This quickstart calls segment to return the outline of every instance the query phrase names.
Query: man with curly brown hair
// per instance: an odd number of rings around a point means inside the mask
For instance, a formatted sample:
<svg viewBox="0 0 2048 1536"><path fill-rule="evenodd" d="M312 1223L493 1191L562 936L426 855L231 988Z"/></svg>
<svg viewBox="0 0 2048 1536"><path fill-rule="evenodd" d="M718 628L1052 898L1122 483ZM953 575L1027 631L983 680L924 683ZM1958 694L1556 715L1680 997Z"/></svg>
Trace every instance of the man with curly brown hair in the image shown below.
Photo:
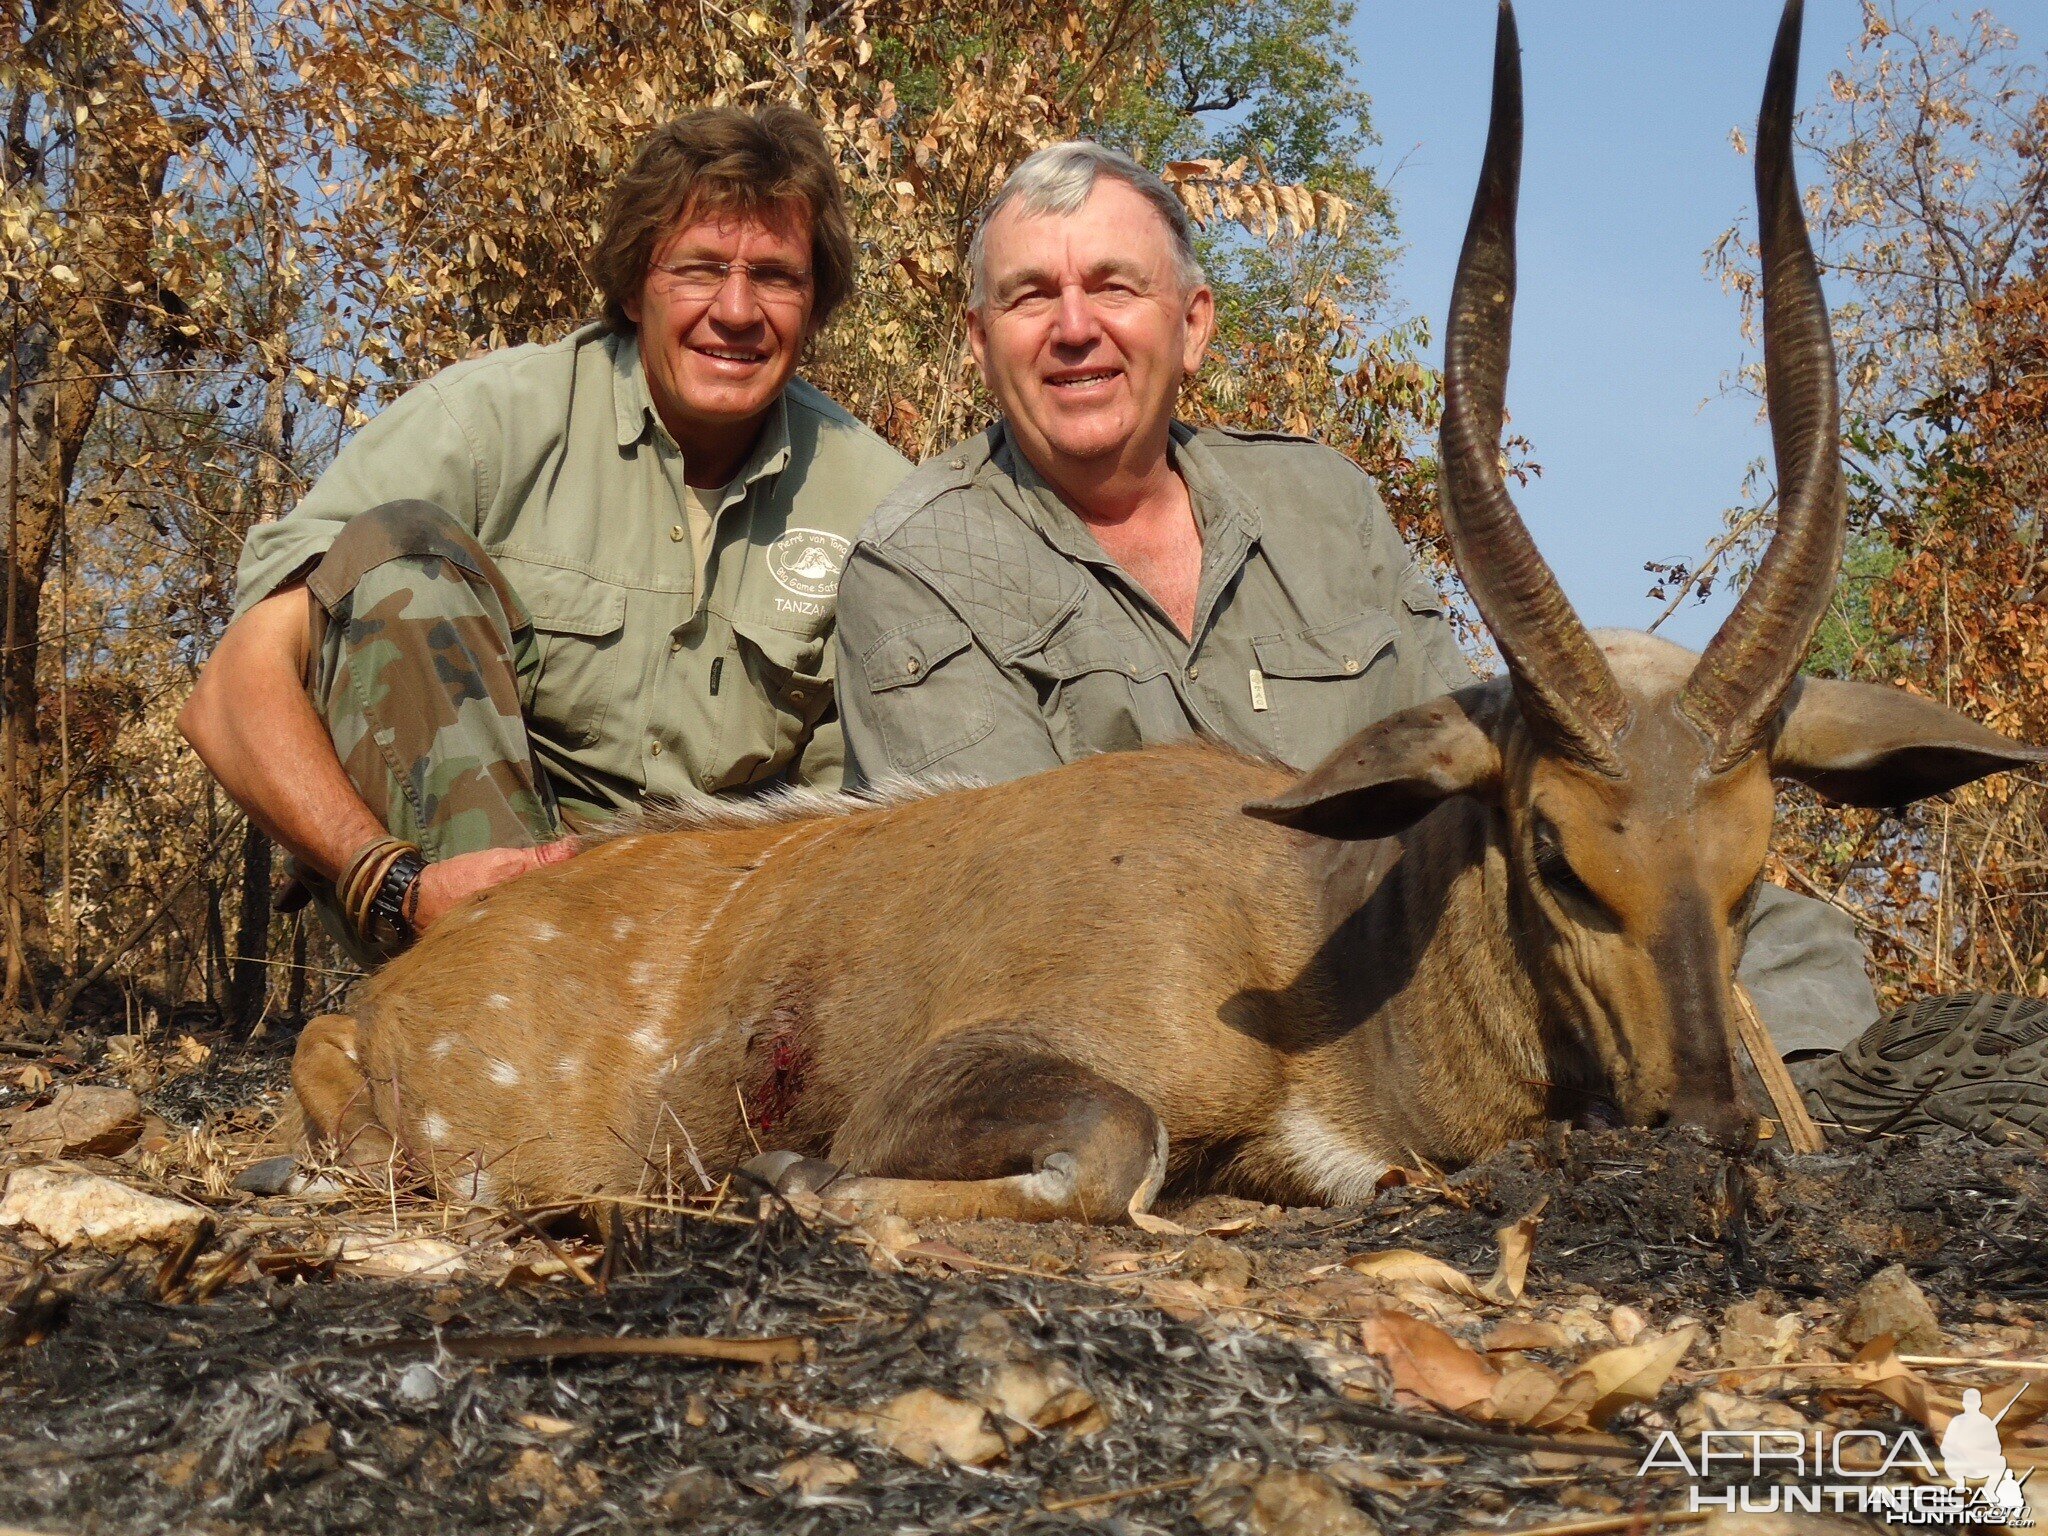
<svg viewBox="0 0 2048 1536"><path fill-rule="evenodd" d="M850 293L855 255L837 172L819 127L798 110L704 110L655 130L613 190L591 270L604 299L604 319L550 345L517 346L460 364L411 389L355 435L292 514L251 531L240 564L236 611L179 722L226 791L288 852L343 943L366 961L394 952L464 897L569 854L565 836L651 796L692 800L787 784L839 786L844 772L831 646L838 572L861 522L908 468L888 445L795 373L801 353Z"/></svg>

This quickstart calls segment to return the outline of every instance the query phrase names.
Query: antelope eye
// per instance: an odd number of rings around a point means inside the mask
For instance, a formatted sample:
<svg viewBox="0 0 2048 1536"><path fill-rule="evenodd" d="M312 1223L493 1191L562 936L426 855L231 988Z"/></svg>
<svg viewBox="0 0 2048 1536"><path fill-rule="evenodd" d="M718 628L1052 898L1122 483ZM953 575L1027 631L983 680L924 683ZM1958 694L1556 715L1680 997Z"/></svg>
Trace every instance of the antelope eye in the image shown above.
<svg viewBox="0 0 2048 1536"><path fill-rule="evenodd" d="M1557 895L1598 906L1598 899L1573 869L1564 854L1560 840L1554 828L1543 822L1537 829L1534 849L1536 869L1541 879Z"/></svg>

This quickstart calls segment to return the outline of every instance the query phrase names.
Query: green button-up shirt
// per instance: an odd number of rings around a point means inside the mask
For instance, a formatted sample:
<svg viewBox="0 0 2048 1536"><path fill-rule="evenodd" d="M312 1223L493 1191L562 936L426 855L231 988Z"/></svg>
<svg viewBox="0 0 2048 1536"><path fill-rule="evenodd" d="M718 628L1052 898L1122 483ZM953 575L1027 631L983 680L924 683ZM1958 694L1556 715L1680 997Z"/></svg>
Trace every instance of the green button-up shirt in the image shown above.
<svg viewBox="0 0 2048 1536"><path fill-rule="evenodd" d="M527 720L536 753L570 812L598 817L652 795L694 799L779 779L839 787L844 753L834 704L832 635L838 572L859 526L910 466L880 438L803 380L792 381L767 419L755 448L719 503L701 592L689 530L683 455L653 410L635 337L588 327L553 345L516 347L455 366L405 394L358 432L290 515L251 531L238 569L238 613L317 562L348 518L389 500L427 499L475 533L529 611L539 664L523 671Z"/></svg>
<svg viewBox="0 0 2048 1536"><path fill-rule="evenodd" d="M1472 681L1435 590L1412 560L1368 479L1342 455L1301 438L1175 426L1171 461L1186 483L1204 542L1193 634L1186 638L1035 471L998 425L922 466L878 511L851 553L840 591L839 690L854 777L952 773L994 781L1036 772L1092 753L1136 748L1199 734L1307 769L1368 723Z"/></svg>

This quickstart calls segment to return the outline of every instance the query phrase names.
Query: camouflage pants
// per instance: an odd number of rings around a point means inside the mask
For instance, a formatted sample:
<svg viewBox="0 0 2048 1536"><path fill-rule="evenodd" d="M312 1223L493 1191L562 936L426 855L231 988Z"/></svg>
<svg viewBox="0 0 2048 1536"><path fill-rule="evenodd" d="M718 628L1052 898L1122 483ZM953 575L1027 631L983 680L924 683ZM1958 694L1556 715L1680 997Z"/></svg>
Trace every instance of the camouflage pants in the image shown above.
<svg viewBox="0 0 2048 1536"><path fill-rule="evenodd" d="M561 816L545 774L535 762L521 710L522 679L530 681L537 660L529 616L517 595L472 536L432 503L405 501L384 504L353 517L306 580L313 598L310 693L357 794L392 834L418 844L432 861L495 847L531 847L561 834ZM373 965L387 956L365 953L344 930L325 881L306 881L329 929L360 962Z"/></svg>

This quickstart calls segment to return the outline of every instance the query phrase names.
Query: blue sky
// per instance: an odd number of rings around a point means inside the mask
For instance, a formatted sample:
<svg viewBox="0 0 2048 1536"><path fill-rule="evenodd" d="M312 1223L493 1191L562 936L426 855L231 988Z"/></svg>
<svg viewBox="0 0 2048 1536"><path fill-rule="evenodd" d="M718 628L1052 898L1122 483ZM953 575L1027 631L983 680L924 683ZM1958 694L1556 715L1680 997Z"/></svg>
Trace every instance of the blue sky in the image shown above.
<svg viewBox="0 0 2048 1536"><path fill-rule="evenodd" d="M1519 0L1527 119L1520 224L1520 286L1508 408L1545 472L1516 498L1534 535L1589 624L1645 627L1664 605L1649 599L1645 560L1694 557L1719 530L1749 461L1768 452L1768 437L1749 400L1721 396L1722 380L1744 360L1737 303L1703 269L1704 251L1753 201L1750 162L1732 150L1730 129L1752 130L1779 0ZM1440 330L1483 145L1495 7L1491 0L1359 0L1353 33L1406 248L1394 277L1397 300ZM1856 0L1808 0L1800 102L1815 102L1861 30ZM2032 50L2048 41L2048 0L1992 0L1992 12ZM1728 607L1719 593L1674 615L1661 631L1686 644L1703 645ZM1945 19L1959 7L1940 3L1926 9Z"/></svg>

